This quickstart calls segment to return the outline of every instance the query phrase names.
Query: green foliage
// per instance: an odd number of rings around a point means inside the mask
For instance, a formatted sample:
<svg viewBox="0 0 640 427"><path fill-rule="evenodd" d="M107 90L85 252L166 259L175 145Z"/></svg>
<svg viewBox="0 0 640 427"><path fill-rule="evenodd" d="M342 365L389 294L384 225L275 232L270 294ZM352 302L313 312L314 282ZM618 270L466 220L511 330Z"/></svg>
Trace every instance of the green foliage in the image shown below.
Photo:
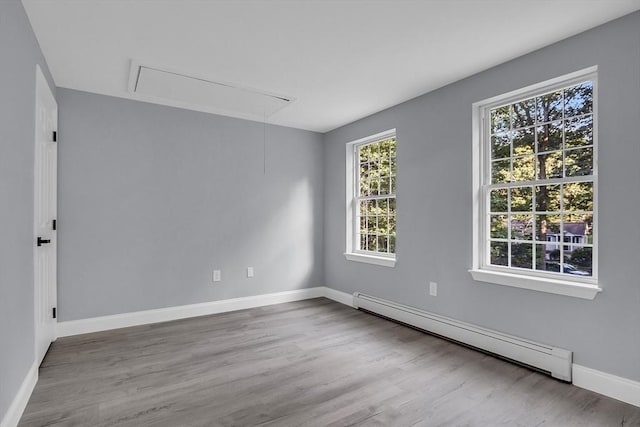
<svg viewBox="0 0 640 427"><path fill-rule="evenodd" d="M492 242L490 248L490 260L491 264L495 265L499 265L508 266L508 243L504 242Z"/></svg>
<svg viewBox="0 0 640 427"><path fill-rule="evenodd" d="M395 193L397 165L396 156L396 138L391 138L378 142L360 146L358 150L359 166L359 176L360 196L364 197L369 196L391 194Z"/></svg>
<svg viewBox="0 0 640 427"><path fill-rule="evenodd" d="M360 249L370 251L395 253L396 219L396 210L395 195L397 166L396 165L396 138L390 138L382 141L364 145L358 147L359 173L359 191L361 199L359 208L360 220ZM372 198L372 196L390 196L381 198Z"/></svg>
<svg viewBox="0 0 640 427"><path fill-rule="evenodd" d="M569 225L584 224L587 243L593 243L592 227L593 221L593 181L561 184L545 184L546 179L591 175L593 171L593 82L585 82L570 87L495 108L490 112L491 184L516 183L508 188L492 189L489 195L490 212L489 231L490 239L510 239L509 243L492 241L490 245L490 258L493 265L509 265L522 268L533 268L533 244L536 244L536 268L545 268L548 261L560 262L560 249L546 251L550 244L546 240L549 235L560 235L563 222L567 233ZM591 248L579 248L574 250L570 257L572 263L586 271L591 271ZM526 181L528 185L516 185Z"/></svg>
<svg viewBox="0 0 640 427"><path fill-rule="evenodd" d="M490 230L490 234L491 238L504 238L504 239L508 238L507 217L506 215L496 215L491 217Z"/></svg>
<svg viewBox="0 0 640 427"><path fill-rule="evenodd" d="M526 268L532 268L532 262L533 250L531 244L515 244L511 243L511 262L513 267Z"/></svg>
<svg viewBox="0 0 640 427"><path fill-rule="evenodd" d="M585 247L583 248L578 248L574 249L571 255L570 262L575 265L579 267L586 268L590 270L592 266L592 249Z"/></svg>

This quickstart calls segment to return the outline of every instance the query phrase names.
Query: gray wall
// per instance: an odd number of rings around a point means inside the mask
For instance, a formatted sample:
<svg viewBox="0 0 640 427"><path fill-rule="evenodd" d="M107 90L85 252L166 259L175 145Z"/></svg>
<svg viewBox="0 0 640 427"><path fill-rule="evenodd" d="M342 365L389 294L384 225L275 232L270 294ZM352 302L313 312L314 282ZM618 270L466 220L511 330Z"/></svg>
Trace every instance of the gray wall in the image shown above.
<svg viewBox="0 0 640 427"><path fill-rule="evenodd" d="M60 320L70 320L324 285L323 268L323 150L321 134L275 126L266 126L266 175L263 166L264 124L58 88L60 127L59 160L59 271L58 293ZM222 282L212 283L212 270L222 269ZM247 266L255 267L255 278L246 278Z"/></svg>
<svg viewBox="0 0 640 427"><path fill-rule="evenodd" d="M328 286L348 292L360 291L516 335L574 350L574 363L640 381L640 264L639 260L640 166L640 13L635 13L333 131L325 136L325 273ZM474 102L584 68L599 65L599 200L600 278L604 291L592 301L472 281L468 271L472 261L472 212L471 107ZM397 263L394 269L347 261L343 256L345 248L345 143L393 127L398 129L398 224ZM438 297L428 296L428 281L439 282Z"/></svg>
<svg viewBox="0 0 640 427"><path fill-rule="evenodd" d="M1 0L0 5L0 87L0 224L1 231L0 236L0 421L4 416L35 357L34 340L33 235L34 166L35 80L36 64L40 64L53 89L53 85L47 67L22 5L18 0Z"/></svg>

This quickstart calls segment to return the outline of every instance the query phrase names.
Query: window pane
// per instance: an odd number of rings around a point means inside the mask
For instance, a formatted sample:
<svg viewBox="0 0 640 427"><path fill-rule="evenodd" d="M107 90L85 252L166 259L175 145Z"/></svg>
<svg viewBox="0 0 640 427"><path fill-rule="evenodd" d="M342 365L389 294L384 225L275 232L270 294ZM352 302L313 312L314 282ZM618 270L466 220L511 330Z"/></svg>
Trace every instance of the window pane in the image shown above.
<svg viewBox="0 0 640 427"><path fill-rule="evenodd" d="M370 234L376 234L377 232L377 216L369 216L367 225L368 225L367 233Z"/></svg>
<svg viewBox="0 0 640 427"><path fill-rule="evenodd" d="M559 150L563 148L563 127L561 121L545 124L536 128L536 135L538 147L538 152L545 152Z"/></svg>
<svg viewBox="0 0 640 427"><path fill-rule="evenodd" d="M359 221L360 225L360 234L366 234L367 232L368 227L367 224L367 217L365 216L361 216Z"/></svg>
<svg viewBox="0 0 640 427"><path fill-rule="evenodd" d="M559 178L563 176L562 159L562 150L554 152L543 154L538 155L538 160L537 165L538 169L537 178L542 179Z"/></svg>
<svg viewBox="0 0 640 427"><path fill-rule="evenodd" d="M503 188L504 189L497 189L491 190L490 195L490 208L491 212L507 212L508 208L508 190Z"/></svg>
<svg viewBox="0 0 640 427"><path fill-rule="evenodd" d="M589 81L569 88L565 89L565 115L566 117L589 113L593 112L593 83Z"/></svg>
<svg viewBox="0 0 640 427"><path fill-rule="evenodd" d="M395 254L396 241L396 237L395 234L389 236L389 253L391 253Z"/></svg>
<svg viewBox="0 0 640 427"><path fill-rule="evenodd" d="M490 263L493 265L497 265L508 266L508 243L504 242L490 242Z"/></svg>
<svg viewBox="0 0 640 427"><path fill-rule="evenodd" d="M361 200L359 203L358 210L359 208L359 215L363 216L367 215L368 209L368 201L364 200Z"/></svg>
<svg viewBox="0 0 640 427"><path fill-rule="evenodd" d="M534 125L535 121L536 113L536 108L535 97L530 99L513 104L512 109L512 128L519 128Z"/></svg>
<svg viewBox="0 0 640 427"><path fill-rule="evenodd" d="M593 213L585 213L583 214L567 214L563 215L563 234L565 239L568 239L569 243L574 244L593 244Z"/></svg>
<svg viewBox="0 0 640 427"><path fill-rule="evenodd" d="M592 248L572 245L569 251L565 250L564 254L563 273L575 276L583 276L587 277L592 276L593 269Z"/></svg>
<svg viewBox="0 0 640 427"><path fill-rule="evenodd" d="M502 134L494 135L491 138L492 155L492 159L507 158L511 156L510 147L510 141L509 136L506 132Z"/></svg>
<svg viewBox="0 0 640 427"><path fill-rule="evenodd" d="M517 243L511 243L511 267L524 268L528 269L532 269L533 261L533 247L531 244Z"/></svg>
<svg viewBox="0 0 640 427"><path fill-rule="evenodd" d="M368 162L362 162L364 163L360 163L359 170L359 176L361 180L365 180L368 179L370 166Z"/></svg>
<svg viewBox="0 0 640 427"><path fill-rule="evenodd" d="M560 211L560 185L541 185L535 187L536 195L536 211L544 212L547 211Z"/></svg>
<svg viewBox="0 0 640 427"><path fill-rule="evenodd" d="M564 211L593 211L593 182L580 182L578 183L563 184L563 193Z"/></svg>
<svg viewBox="0 0 640 427"><path fill-rule="evenodd" d="M379 191L381 195L385 195L390 193L390 177L388 176L384 176L380 178L380 184Z"/></svg>
<svg viewBox="0 0 640 427"><path fill-rule="evenodd" d="M537 258L541 260L537 263L536 269L554 273L561 273L561 264L558 259L554 259L552 255L557 255L559 258L559 251L557 254L552 251L547 251L544 256L544 262L539 258ZM541 246L540 244L536 246Z"/></svg>
<svg viewBox="0 0 640 427"><path fill-rule="evenodd" d="M379 166L382 176L391 174L390 173L390 158L388 153L388 149L381 153L381 156Z"/></svg>
<svg viewBox="0 0 640 427"><path fill-rule="evenodd" d="M565 144L567 148L588 145L593 145L593 117L590 115L574 119L567 120L565 126L566 130L565 139Z"/></svg>
<svg viewBox="0 0 640 427"><path fill-rule="evenodd" d="M570 150L565 153L565 170L566 176L579 176L592 175L593 171L593 147Z"/></svg>
<svg viewBox="0 0 640 427"><path fill-rule="evenodd" d="M359 184L360 184L360 196L368 196L370 192L370 185L368 180L361 180Z"/></svg>
<svg viewBox="0 0 640 427"><path fill-rule="evenodd" d="M377 235L373 234L368 234L367 237L367 250L370 251L377 251Z"/></svg>
<svg viewBox="0 0 640 427"><path fill-rule="evenodd" d="M508 239L508 232L507 225L508 227L507 215L490 215L490 238L501 238Z"/></svg>
<svg viewBox="0 0 640 427"><path fill-rule="evenodd" d="M388 250L388 237L385 235L381 235L383 236L378 236L378 249L376 249L380 252L387 252Z"/></svg>
<svg viewBox="0 0 640 427"><path fill-rule="evenodd" d="M516 240L533 240L533 215L512 215L510 220L511 234L511 239Z"/></svg>
<svg viewBox="0 0 640 427"><path fill-rule="evenodd" d="M389 216L388 221L389 234L394 235L395 235L396 229L396 218L393 214L392 216Z"/></svg>
<svg viewBox="0 0 640 427"><path fill-rule="evenodd" d="M365 162L369 160L370 156L370 147L369 145L365 145L363 146L359 146L359 151L360 163Z"/></svg>
<svg viewBox="0 0 640 427"><path fill-rule="evenodd" d="M373 196L379 195L379 180L377 177L369 181L369 194Z"/></svg>
<svg viewBox="0 0 640 427"><path fill-rule="evenodd" d="M555 215L541 214L535 216L536 240L542 242L548 242L547 246L548 250L552 250L556 249L559 250L560 246L559 241L560 243L560 215Z"/></svg>
<svg viewBox="0 0 640 427"><path fill-rule="evenodd" d="M552 93L546 94L537 98L537 119L539 123L554 121L562 118L563 101L562 100L562 91L557 91Z"/></svg>
<svg viewBox="0 0 640 427"><path fill-rule="evenodd" d="M377 199L379 200L375 200L375 215L385 215L386 217L387 211L387 203L388 203L386 199Z"/></svg>
<svg viewBox="0 0 640 427"><path fill-rule="evenodd" d="M360 237L360 244L359 249L362 250L367 250L367 235L365 234L361 234Z"/></svg>
<svg viewBox="0 0 640 427"><path fill-rule="evenodd" d="M497 161L491 163L492 169L492 183L502 183L510 181L510 160L503 160Z"/></svg>
<svg viewBox="0 0 640 427"><path fill-rule="evenodd" d="M377 212L377 201L375 200L369 200L365 203L367 203L367 215L371 216L375 216Z"/></svg>
<svg viewBox="0 0 640 427"><path fill-rule="evenodd" d="M532 211L532 187L517 187L510 189L511 197L511 211Z"/></svg>
<svg viewBox="0 0 640 427"><path fill-rule="evenodd" d="M513 160L513 181L529 181L535 179L535 156L531 155L531 156L520 157Z"/></svg>
<svg viewBox="0 0 640 427"><path fill-rule="evenodd" d="M513 132L513 137L512 141L513 145L513 155L517 156L527 154L534 154L535 134L535 127L531 127L529 128L521 129Z"/></svg>
<svg viewBox="0 0 640 427"><path fill-rule="evenodd" d="M388 234L388 218L386 215L382 215L377 218L378 222L377 223L377 233L382 234Z"/></svg>
<svg viewBox="0 0 640 427"><path fill-rule="evenodd" d="M395 176L391 176L390 179L390 194L395 194L396 190L396 178Z"/></svg>
<svg viewBox="0 0 640 427"><path fill-rule="evenodd" d="M494 134L502 132L509 130L510 124L509 119L509 115L510 107L505 105L504 107L498 108L491 111L491 133Z"/></svg>
<svg viewBox="0 0 640 427"><path fill-rule="evenodd" d="M534 245L535 251L535 270L542 270L547 271L547 262L548 256L546 246L547 245L541 244Z"/></svg>
<svg viewBox="0 0 640 427"><path fill-rule="evenodd" d="M379 160L380 155L379 154L379 143L369 144L370 152L370 160L376 164Z"/></svg>
<svg viewBox="0 0 640 427"><path fill-rule="evenodd" d="M396 214L396 199L394 198L390 198L388 199L389 207L389 214L395 216Z"/></svg>

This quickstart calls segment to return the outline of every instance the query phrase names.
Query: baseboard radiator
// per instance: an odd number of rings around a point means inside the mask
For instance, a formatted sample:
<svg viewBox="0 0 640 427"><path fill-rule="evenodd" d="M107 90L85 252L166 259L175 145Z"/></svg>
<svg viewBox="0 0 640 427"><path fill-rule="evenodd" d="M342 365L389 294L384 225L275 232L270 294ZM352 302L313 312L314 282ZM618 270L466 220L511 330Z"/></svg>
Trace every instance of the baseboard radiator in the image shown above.
<svg viewBox="0 0 640 427"><path fill-rule="evenodd" d="M572 362L572 352L559 348L537 343L438 315L383 299L355 292L354 297L354 307L394 320L425 331L510 360L549 374L553 377L564 381L571 382Z"/></svg>

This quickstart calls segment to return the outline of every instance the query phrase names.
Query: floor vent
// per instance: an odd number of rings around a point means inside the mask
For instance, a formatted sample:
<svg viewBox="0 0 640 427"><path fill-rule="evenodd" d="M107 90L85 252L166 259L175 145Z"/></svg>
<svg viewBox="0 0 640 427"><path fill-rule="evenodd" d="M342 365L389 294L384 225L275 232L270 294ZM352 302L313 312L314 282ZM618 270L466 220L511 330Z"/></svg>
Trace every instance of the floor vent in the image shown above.
<svg viewBox="0 0 640 427"><path fill-rule="evenodd" d="M366 295L356 292L354 296L354 307L371 312L455 341L469 346L519 363L549 374L553 377L564 381L571 382L572 352L567 350L534 342L445 317L376 297Z"/></svg>

